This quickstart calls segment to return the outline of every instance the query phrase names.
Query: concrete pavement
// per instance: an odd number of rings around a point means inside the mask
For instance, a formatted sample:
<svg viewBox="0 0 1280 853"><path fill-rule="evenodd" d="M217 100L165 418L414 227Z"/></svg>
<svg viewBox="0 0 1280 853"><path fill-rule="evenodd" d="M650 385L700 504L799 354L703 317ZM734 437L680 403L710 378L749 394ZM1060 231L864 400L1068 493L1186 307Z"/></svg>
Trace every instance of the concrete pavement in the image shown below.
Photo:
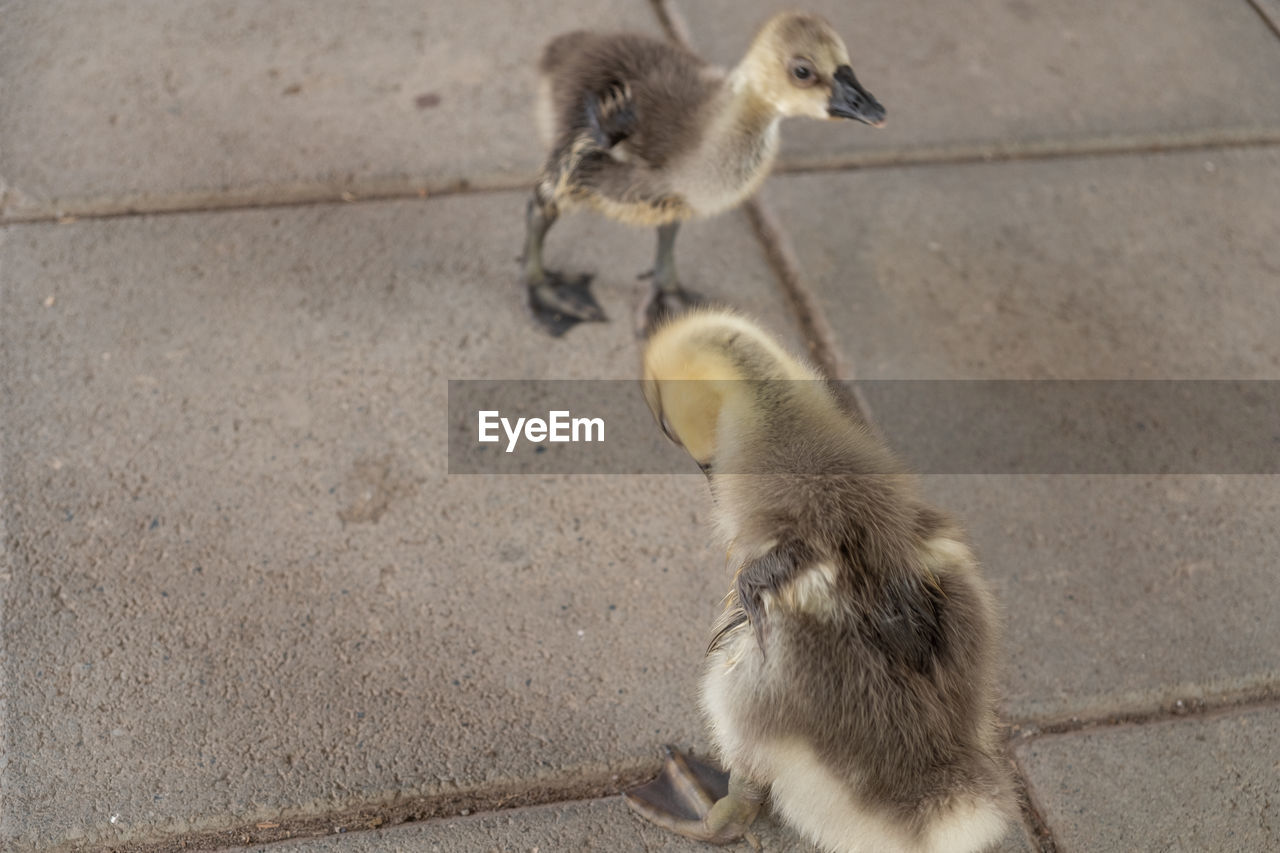
<svg viewBox="0 0 1280 853"><path fill-rule="evenodd" d="M633 378L637 359L631 321L653 235L578 216L551 232L548 262L596 272L596 290L612 319L549 341L530 327L515 280L525 183L540 158L528 120L533 58L548 36L578 26L676 30L717 61L732 62L774 3L701 0L540 3L295 3L0 0L0 618L3 661L0 847L17 850L694 850L633 819L613 794L656 769L660 744L707 745L694 705L698 659L729 572L708 538L701 477L448 477L443 413L448 378ZM685 279L867 378L1279 378L1280 43L1272 1L1053 4L983 1L964 11L891 0L815 3L848 37L860 79L889 107L890 128L788 123L784 167L761 194L778 252L740 212L686 228L678 250ZM1001 850L1268 850L1279 833L1280 773L1274 761L1280 700L1279 483L1274 477L926 477L928 494L965 519L1003 603L1008 627L1003 710L1029 806ZM765 850L809 850L785 829L764 825Z"/></svg>
<svg viewBox="0 0 1280 853"><path fill-rule="evenodd" d="M0 109L0 151L5 151L5 213L18 215L217 207L254 201L294 201L473 185L520 185L542 158L530 135L529 114L539 47L553 35L583 25L584 17L657 34L659 29L647 3L631 0L584 4L488 2L464 15L448 4L390 0L255 3L248 0L172 4L163 0L57 0L49 3L6 2L0 42L0 74L9 90Z"/></svg>
<svg viewBox="0 0 1280 853"><path fill-rule="evenodd" d="M1020 744L1018 752L1034 796L1043 805L1045 820L1054 827L1060 849L1152 849L1176 851L1273 849L1280 834L1275 802L1280 717L1274 708L1223 711L1200 718L1115 727L1074 735L1054 735Z"/></svg>

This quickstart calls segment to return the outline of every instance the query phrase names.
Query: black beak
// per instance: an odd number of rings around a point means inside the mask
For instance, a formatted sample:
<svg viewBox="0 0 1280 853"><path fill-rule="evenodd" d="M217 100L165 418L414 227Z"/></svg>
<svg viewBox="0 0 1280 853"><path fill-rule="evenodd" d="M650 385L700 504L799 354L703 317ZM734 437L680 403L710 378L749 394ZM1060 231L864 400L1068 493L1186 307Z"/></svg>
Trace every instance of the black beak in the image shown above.
<svg viewBox="0 0 1280 853"><path fill-rule="evenodd" d="M872 94L863 88L856 78L851 67L847 65L841 65L837 69L833 79L832 92L828 107L830 116L854 119L878 128L884 125L886 113L885 109Z"/></svg>

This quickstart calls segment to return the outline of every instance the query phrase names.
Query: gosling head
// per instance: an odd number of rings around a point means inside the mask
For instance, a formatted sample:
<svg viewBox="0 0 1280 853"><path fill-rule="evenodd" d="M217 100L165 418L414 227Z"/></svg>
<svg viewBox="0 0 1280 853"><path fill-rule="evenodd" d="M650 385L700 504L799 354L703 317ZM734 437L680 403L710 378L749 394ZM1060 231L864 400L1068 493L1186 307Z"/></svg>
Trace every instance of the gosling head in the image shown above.
<svg viewBox="0 0 1280 853"><path fill-rule="evenodd" d="M886 109L859 82L853 73L846 45L826 20L814 15L790 12L780 14L768 21L757 35L742 65L749 82L782 116L806 116L816 118L849 118L877 127L885 125Z"/></svg>
<svg viewBox="0 0 1280 853"><path fill-rule="evenodd" d="M790 355L759 327L742 317L725 311L708 310L685 313L651 335L643 355L643 393L656 421L670 440L684 448L710 477L714 470L746 470L741 455L746 443L767 414L757 399L761 384L779 380L810 380L804 385L812 385L820 376Z"/></svg>

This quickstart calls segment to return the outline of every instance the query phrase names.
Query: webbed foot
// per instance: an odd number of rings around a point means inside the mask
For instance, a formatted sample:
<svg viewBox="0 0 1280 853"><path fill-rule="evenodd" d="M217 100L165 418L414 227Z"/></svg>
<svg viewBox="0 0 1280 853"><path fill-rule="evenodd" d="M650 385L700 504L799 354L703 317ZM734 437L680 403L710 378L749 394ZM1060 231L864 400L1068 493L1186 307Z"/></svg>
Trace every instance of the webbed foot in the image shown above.
<svg viewBox="0 0 1280 853"><path fill-rule="evenodd" d="M554 337L559 337L579 322L597 322L606 320L605 313L590 291L591 274L583 274L573 281L551 271L544 271L537 279L526 279L529 307L535 319Z"/></svg>
<svg viewBox="0 0 1280 853"><path fill-rule="evenodd" d="M652 288L640 305L637 318L637 333L640 338L647 338L660 326L669 319L678 316L691 308L707 303L705 299L699 295L685 289L677 283L669 286L656 286ZM649 277L653 273L648 273L641 277Z"/></svg>
<svg viewBox="0 0 1280 853"><path fill-rule="evenodd" d="M630 808L650 822L689 838L715 844L727 844L746 838L757 851L760 844L748 831L765 797L764 790L691 755L683 755L670 746L664 746L666 757L662 773L653 781L624 792L623 796Z"/></svg>

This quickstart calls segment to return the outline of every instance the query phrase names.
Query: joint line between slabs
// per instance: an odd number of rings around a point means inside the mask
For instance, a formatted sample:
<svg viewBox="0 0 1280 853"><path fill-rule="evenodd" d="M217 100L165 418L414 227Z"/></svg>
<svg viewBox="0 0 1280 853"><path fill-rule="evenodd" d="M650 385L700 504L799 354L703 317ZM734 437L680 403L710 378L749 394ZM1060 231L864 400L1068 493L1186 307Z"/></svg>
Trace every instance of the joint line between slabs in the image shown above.
<svg viewBox="0 0 1280 853"><path fill-rule="evenodd" d="M1176 700L1172 703L1146 710L1096 714L1091 716L1041 724L1032 719L1006 721L1024 730L1008 737L1009 742L1029 742L1043 737L1111 729L1126 726L1148 725L1181 720L1207 719L1242 712L1280 707L1280 686L1273 685L1239 695L1225 695Z"/></svg>
<svg viewBox="0 0 1280 853"><path fill-rule="evenodd" d="M180 193L166 197L71 199L62 204L34 206L30 211L0 212L0 226L70 222L78 220L261 209L269 209L421 199L426 201L434 197L522 191L534 183L532 174L500 177L459 178L436 186L408 183L390 188L385 182L373 181L338 191L310 187L283 189L279 187L228 193ZM1217 131L1200 134L1157 134L1145 137L1099 137L1071 142L1053 141L1015 145L979 144L862 152L857 154L810 157L784 157L773 170L778 175L1009 162L1202 151L1280 147L1280 129L1257 131Z"/></svg>
<svg viewBox="0 0 1280 853"><path fill-rule="evenodd" d="M693 42L690 29L684 18L669 0L650 0L650 4L662 28L670 40L687 49L693 50Z"/></svg>
<svg viewBox="0 0 1280 853"><path fill-rule="evenodd" d="M595 773L580 777L570 774L556 784L544 785L518 783L510 787L481 787L462 792L418 795L386 802L353 803L324 812L271 819L259 819L249 823L168 835L162 832L125 841L100 841L93 849L109 853L166 853L178 849L197 851L223 851L248 845L262 846L358 834L428 822L499 813L510 810L609 799L620 795L621 790L658 774L662 767L656 759L632 762L614 772ZM72 844L69 849L90 849Z"/></svg>
<svg viewBox="0 0 1280 853"><path fill-rule="evenodd" d="M1249 0L1250 4L1276 36L1280 38L1280 0Z"/></svg>
<svg viewBox="0 0 1280 853"><path fill-rule="evenodd" d="M828 376L837 380L853 380L852 372L841 360L833 340L834 335L817 309L815 298L803 278L798 260L787 236L765 202L758 197L746 201L744 207L756 238L761 243L768 264L779 283L795 319L799 325L810 350L809 355Z"/></svg>
<svg viewBox="0 0 1280 853"><path fill-rule="evenodd" d="M1041 808L1033 794L1030 778L1016 758L1011 754L1009 758L1013 765L1017 790L1021 822L1025 831L1029 832L1039 853L1058 853L1056 841Z"/></svg>
<svg viewBox="0 0 1280 853"><path fill-rule="evenodd" d="M81 219L108 219L125 217L309 207L313 206L430 199L438 197L522 191L533 185L535 177L531 174L499 177L461 178L436 185L413 183L391 186L381 180L354 184L340 191L317 186L289 187L266 187L222 194L211 192L177 193L169 196L81 199L71 199L59 204L44 204L29 212L0 213L0 226L46 223L66 224Z"/></svg>
<svg viewBox="0 0 1280 853"><path fill-rule="evenodd" d="M935 166L945 166L1098 157L1259 148L1280 146L1280 128L1254 129L1220 128L1208 131L1156 133L1141 135L1114 135L1065 140L1050 139L1026 142L958 144L912 148L872 150L847 154L790 156L782 158L773 171L779 174L794 174Z"/></svg>

